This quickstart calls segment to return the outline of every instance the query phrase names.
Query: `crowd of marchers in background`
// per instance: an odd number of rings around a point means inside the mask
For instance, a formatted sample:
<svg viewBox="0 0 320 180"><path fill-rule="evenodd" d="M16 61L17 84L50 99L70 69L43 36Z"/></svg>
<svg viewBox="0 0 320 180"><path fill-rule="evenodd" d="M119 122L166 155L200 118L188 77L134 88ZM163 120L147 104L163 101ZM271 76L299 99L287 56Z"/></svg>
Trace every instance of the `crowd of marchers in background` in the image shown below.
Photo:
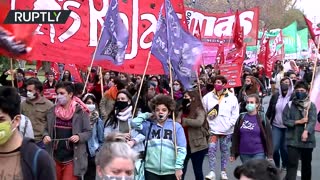
<svg viewBox="0 0 320 180"><path fill-rule="evenodd" d="M37 77L26 78L22 69L4 71L0 78L0 132L0 162L9 162L4 166L0 164L1 178L42 179L56 179L60 180L79 179L99 179L128 178L152 180L163 179L185 179L188 162L191 158L195 180L216 179L217 152L220 148L221 156L219 178L228 179L227 165L239 157L243 165L235 169L234 176L239 179L246 177L255 179L257 175L252 169L269 179L279 179L280 172L286 173L285 179L292 180L296 178L299 160L301 160L302 179L306 180L311 179L312 152L315 147L315 124L319 115L315 105L310 101L309 92L315 64L307 62L299 63L292 61L285 63L277 60L271 78L266 78L263 65L244 66L241 76L242 87L226 88L228 80L210 65L202 67L198 81L192 82L193 88L187 90L177 78L171 85L168 77L164 75L149 75L143 80L141 75L134 75L109 71L103 72L101 77L96 69L90 70L88 84L76 82L69 71L63 71L58 79L54 72L47 72L45 81L41 82ZM204 176L202 167L206 155L208 155L210 173ZM272 95L267 109L262 109L263 100L266 95ZM43 92L51 88L55 93L55 97L45 97ZM11 75L15 79L11 81L6 78ZM141 83L141 91L138 95Z"/></svg>

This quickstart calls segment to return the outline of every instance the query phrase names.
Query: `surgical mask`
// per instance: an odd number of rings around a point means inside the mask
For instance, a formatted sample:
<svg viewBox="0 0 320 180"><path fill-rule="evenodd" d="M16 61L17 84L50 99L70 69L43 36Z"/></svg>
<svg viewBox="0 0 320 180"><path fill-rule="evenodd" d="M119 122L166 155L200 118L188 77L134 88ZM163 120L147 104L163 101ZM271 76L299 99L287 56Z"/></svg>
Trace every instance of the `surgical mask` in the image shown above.
<svg viewBox="0 0 320 180"><path fill-rule="evenodd" d="M121 111L129 106L129 105L128 101L118 101L115 103L115 107L116 109Z"/></svg>
<svg viewBox="0 0 320 180"><path fill-rule="evenodd" d="M67 102L67 97L64 95L59 94L58 96L57 94L57 104L62 105L66 105L68 101Z"/></svg>
<svg viewBox="0 0 320 180"><path fill-rule="evenodd" d="M9 121L5 121L1 123L0 124L0 145L2 145L6 143L10 138L11 137L13 132L16 128L15 128L11 130L11 122Z"/></svg>
<svg viewBox="0 0 320 180"><path fill-rule="evenodd" d="M180 85L174 85L173 87L174 91L179 91L180 89Z"/></svg>
<svg viewBox="0 0 320 180"><path fill-rule="evenodd" d="M222 85L216 84L215 83L214 88L216 91L220 91L224 89L224 86Z"/></svg>
<svg viewBox="0 0 320 180"><path fill-rule="evenodd" d="M103 177L101 177L97 176L97 180L133 180L133 177L131 176L117 176L107 175L103 175Z"/></svg>
<svg viewBox="0 0 320 180"><path fill-rule="evenodd" d="M94 111L96 108L95 104L86 104L86 105L90 112Z"/></svg>
<svg viewBox="0 0 320 180"><path fill-rule="evenodd" d="M308 96L306 92L296 92L295 94L297 99L299 100L303 100L306 99L307 95Z"/></svg>
<svg viewBox="0 0 320 180"><path fill-rule="evenodd" d="M157 87L158 86L158 82L156 81L152 81L153 84Z"/></svg>
<svg viewBox="0 0 320 180"><path fill-rule="evenodd" d="M37 95L36 97L36 93L33 93L29 91L27 93L27 97L29 100L33 100L36 99Z"/></svg>
<svg viewBox="0 0 320 180"><path fill-rule="evenodd" d="M248 112L252 112L256 109L256 105L254 104L247 104L246 107L246 109Z"/></svg>
<svg viewBox="0 0 320 180"><path fill-rule="evenodd" d="M105 79L107 80L110 79L110 75L105 75L104 78Z"/></svg>
<svg viewBox="0 0 320 180"><path fill-rule="evenodd" d="M22 81L24 79L23 76L18 76L16 77L17 81Z"/></svg>

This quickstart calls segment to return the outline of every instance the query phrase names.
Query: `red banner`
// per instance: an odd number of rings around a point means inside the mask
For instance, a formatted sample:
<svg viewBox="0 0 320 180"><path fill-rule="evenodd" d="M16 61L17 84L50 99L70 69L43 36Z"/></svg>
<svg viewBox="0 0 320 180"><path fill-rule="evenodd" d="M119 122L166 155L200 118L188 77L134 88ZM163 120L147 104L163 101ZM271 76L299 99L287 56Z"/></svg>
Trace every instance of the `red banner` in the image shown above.
<svg viewBox="0 0 320 180"><path fill-rule="evenodd" d="M232 63L234 64L223 64L219 65L220 73L222 75L228 80L226 87L227 88L237 87L242 86L241 81L241 74L242 66L236 63Z"/></svg>
<svg viewBox="0 0 320 180"><path fill-rule="evenodd" d="M59 62L67 64L89 65L96 45L97 45L101 27L104 21L103 17L106 15L109 0L67 0L63 1L47 0L12 0L12 9L29 9L72 10L69 18L66 23L62 25L58 24L47 24L39 25L36 32L37 43L34 46L32 52L23 58L29 60L39 60L44 61ZM147 57L151 46L154 30L156 29L157 19L160 7L163 1L129 0L124 1L119 0L120 14L129 31L129 43L126 52L126 57L127 61L121 66L116 66L107 61L101 64L104 68L122 72L129 72L135 74L142 74L145 66ZM215 56L217 51L211 47L216 47L218 43L211 43L223 33L225 37L232 37L232 26L234 19L234 15L205 13L197 10L187 9L186 13L189 29L193 29L195 20L200 20L202 39L209 45L205 53L208 57ZM245 27L244 30L245 42L250 45L256 43L258 31L258 7L250 10L240 13L241 26ZM162 74L163 70L160 62L152 56L146 74ZM183 12L184 7L181 0L172 0L175 9L180 17Z"/></svg>
<svg viewBox="0 0 320 180"><path fill-rule="evenodd" d="M48 99L55 99L56 97L57 96L54 88L50 89L44 89L43 92L43 96Z"/></svg>

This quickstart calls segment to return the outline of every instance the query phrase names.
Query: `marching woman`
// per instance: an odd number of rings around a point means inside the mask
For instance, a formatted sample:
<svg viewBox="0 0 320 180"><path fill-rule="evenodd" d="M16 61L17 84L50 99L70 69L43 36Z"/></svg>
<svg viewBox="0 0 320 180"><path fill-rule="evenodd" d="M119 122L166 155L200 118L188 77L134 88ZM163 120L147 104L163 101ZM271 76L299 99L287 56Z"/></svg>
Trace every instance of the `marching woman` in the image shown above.
<svg viewBox="0 0 320 180"><path fill-rule="evenodd" d="M183 128L180 124L173 121L169 116L175 109L175 102L170 97L166 95L161 94L154 97L150 102L150 107L154 115L150 113L142 113L132 120L132 127L140 131L145 136L147 140L146 144L145 173L145 180L176 180L182 178L183 170L182 172L185 157L186 155L186 140Z"/></svg>
<svg viewBox="0 0 320 180"><path fill-rule="evenodd" d="M95 179L96 175L96 167L95 160L96 154L101 147L104 142L104 137L103 130L104 132L103 126L103 122L99 116L99 115L96 97L92 94L90 93L86 93L88 94L85 94L82 100L86 105L90 112L89 116L90 118L90 123L92 131L92 135L88 142L87 143L88 153L89 151L88 160L88 168L86 173L84 177L85 180L88 180Z"/></svg>
<svg viewBox="0 0 320 180"><path fill-rule="evenodd" d="M74 92L74 85L70 82L60 82L56 85L57 101L57 105L56 105L48 111L46 128L45 128L43 141L47 146L47 150L53 157L56 163L57 180L76 180L80 177L83 177L86 172L88 162L87 142L91 136L91 129L90 125L89 114L82 109L87 109L73 96Z"/></svg>
<svg viewBox="0 0 320 180"><path fill-rule="evenodd" d="M245 83L241 89L238 96L238 101L240 104L240 113L242 112L246 112L246 99L248 95L255 94L259 95L259 89L258 84L255 77L253 76L247 76L245 79Z"/></svg>
<svg viewBox="0 0 320 180"><path fill-rule="evenodd" d="M187 170L189 159L191 159L193 166L194 175L196 180L203 180L204 178L202 170L202 166L204 158L208 151L208 143L207 138L209 134L208 128L208 123L206 120L206 114L204 110L198 90L194 90L192 91L188 91L184 93L182 104L182 111L180 112L181 118L177 118L178 120L181 119L181 123L183 127L186 136L187 144L187 154L184 163L183 174L183 178Z"/></svg>
<svg viewBox="0 0 320 180"><path fill-rule="evenodd" d="M111 134L116 132L124 134L126 137L127 143L135 150L140 153L143 153L144 149L144 147L143 143L145 139L145 136L141 134L134 130L130 130L130 125L132 118L132 97L130 93L126 90L123 90L119 91L116 97L115 108L114 106L113 112L108 120L105 124L104 131L104 137L106 137Z"/></svg>
<svg viewBox="0 0 320 180"><path fill-rule="evenodd" d="M242 113L237 120L232 138L232 144L230 160L233 161L240 155L240 158L243 164L244 163L252 159L264 159L268 158L268 159L272 160L273 156L272 143L272 138L271 127L268 120L266 119L265 115L258 111L260 104L259 100L259 96L253 94L247 97L246 106L247 113Z"/></svg>

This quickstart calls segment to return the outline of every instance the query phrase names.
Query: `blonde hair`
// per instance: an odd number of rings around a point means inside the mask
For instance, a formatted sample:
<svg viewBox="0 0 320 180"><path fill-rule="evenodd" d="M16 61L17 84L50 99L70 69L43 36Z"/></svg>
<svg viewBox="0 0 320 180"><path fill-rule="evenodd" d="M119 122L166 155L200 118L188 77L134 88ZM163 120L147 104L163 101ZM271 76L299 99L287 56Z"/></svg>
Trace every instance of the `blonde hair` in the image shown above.
<svg viewBox="0 0 320 180"><path fill-rule="evenodd" d="M138 156L138 152L137 154L126 142L124 135L119 133L113 133L106 137L104 145L103 145L98 153L97 153L95 161L97 166L99 166L103 168L109 164L114 158L122 158L132 160L133 164L135 162Z"/></svg>

